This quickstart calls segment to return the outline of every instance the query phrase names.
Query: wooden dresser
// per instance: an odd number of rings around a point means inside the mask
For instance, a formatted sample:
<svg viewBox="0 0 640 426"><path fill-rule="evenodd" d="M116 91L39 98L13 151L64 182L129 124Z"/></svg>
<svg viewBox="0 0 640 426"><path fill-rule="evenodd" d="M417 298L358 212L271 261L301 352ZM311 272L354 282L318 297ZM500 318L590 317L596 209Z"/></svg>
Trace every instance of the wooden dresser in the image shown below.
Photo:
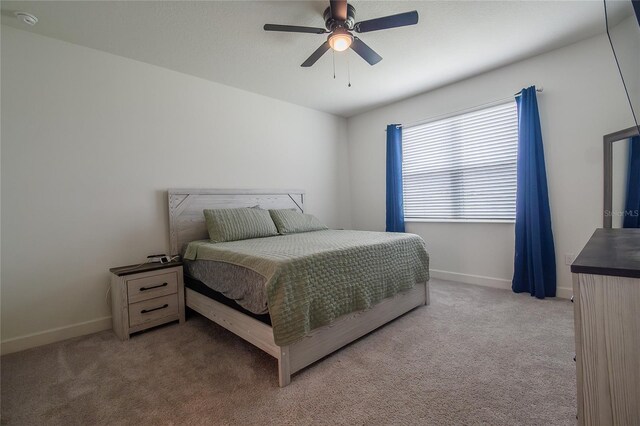
<svg viewBox="0 0 640 426"><path fill-rule="evenodd" d="M117 336L123 340L129 339L130 334L169 322L178 320L181 324L185 321L184 302L184 291L182 263L178 262L163 264L148 264L137 267L128 266L109 269L112 275L111 284L112 317L113 329Z"/></svg>
<svg viewBox="0 0 640 426"><path fill-rule="evenodd" d="M573 280L577 377L578 421L579 425L640 425L640 229L597 229L572 266Z"/></svg>

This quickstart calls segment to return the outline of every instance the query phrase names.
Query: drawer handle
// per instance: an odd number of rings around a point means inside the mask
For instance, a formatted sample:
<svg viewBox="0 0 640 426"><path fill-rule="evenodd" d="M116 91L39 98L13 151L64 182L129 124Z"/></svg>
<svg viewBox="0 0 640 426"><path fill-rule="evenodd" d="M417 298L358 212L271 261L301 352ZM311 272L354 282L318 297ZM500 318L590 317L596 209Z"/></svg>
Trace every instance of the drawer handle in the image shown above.
<svg viewBox="0 0 640 426"><path fill-rule="evenodd" d="M164 283L148 287L142 287L138 290L140 291L144 291L153 289L167 286L168 284L169 283L165 282Z"/></svg>
<svg viewBox="0 0 640 426"><path fill-rule="evenodd" d="M148 313L150 312L167 308L170 305L166 304L163 304L165 305L156 308L150 309L144 309L139 312L142 314Z"/></svg>

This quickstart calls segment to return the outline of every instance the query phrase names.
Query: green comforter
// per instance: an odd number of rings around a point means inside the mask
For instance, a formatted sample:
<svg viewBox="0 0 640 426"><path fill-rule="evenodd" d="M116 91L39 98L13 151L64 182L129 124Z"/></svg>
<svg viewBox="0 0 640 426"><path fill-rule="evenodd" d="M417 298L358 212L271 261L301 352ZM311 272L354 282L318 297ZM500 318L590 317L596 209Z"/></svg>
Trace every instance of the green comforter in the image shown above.
<svg viewBox="0 0 640 426"><path fill-rule="evenodd" d="M278 346L285 346L298 340L314 329L328 324L340 316L371 307L380 301L429 279L428 265L429 259L424 242L419 236L413 234L334 230L319 231L220 243L211 243L207 241L196 241L189 244L184 257L190 260L203 259L230 263L250 269L266 277L267 295L275 342Z"/></svg>

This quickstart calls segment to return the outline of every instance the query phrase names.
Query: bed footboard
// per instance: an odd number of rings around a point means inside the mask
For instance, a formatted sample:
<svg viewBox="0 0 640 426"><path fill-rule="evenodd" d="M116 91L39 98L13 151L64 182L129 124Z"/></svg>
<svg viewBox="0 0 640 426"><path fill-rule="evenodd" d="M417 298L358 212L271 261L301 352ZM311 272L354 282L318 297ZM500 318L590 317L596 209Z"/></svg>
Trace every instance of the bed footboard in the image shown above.
<svg viewBox="0 0 640 426"><path fill-rule="evenodd" d="M304 338L288 346L281 347L275 344L271 327L244 314L192 290L186 288L186 305L274 357L278 360L278 375L280 388L286 386L291 382L291 375L387 323L418 306L430 304L428 281L418 284L409 290L386 299L369 309L345 315L339 318L331 324L314 330Z"/></svg>
<svg viewBox="0 0 640 426"><path fill-rule="evenodd" d="M418 284L408 291L400 293L393 297L386 299L369 309L342 316L331 324L314 330L304 338L288 346L290 375L378 328L416 307L429 303L429 293L428 282Z"/></svg>

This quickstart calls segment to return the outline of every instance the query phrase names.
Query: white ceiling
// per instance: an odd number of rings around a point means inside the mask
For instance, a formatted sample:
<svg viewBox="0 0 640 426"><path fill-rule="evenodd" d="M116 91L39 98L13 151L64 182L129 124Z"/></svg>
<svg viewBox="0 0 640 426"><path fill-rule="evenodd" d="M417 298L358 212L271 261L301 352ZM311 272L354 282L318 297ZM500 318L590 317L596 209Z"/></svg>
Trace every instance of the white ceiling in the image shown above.
<svg viewBox="0 0 640 426"><path fill-rule="evenodd" d="M344 53L336 54L336 80L333 79L331 51L327 53L311 68L301 68L300 64L326 39L324 35L264 32L261 26L271 23L324 27L322 13L328 1L77 1L2 1L2 24L8 25L178 71L282 100L347 117L369 109L442 86L494 68L593 36L604 31L603 4L599 1L351 1L356 9L356 21L417 9L420 16L419 25L363 34L361 38L385 59L372 67L351 51L349 57L352 87L347 88L347 59ZM28 27L15 19L12 12L20 10L34 14L40 19L36 27Z"/></svg>

